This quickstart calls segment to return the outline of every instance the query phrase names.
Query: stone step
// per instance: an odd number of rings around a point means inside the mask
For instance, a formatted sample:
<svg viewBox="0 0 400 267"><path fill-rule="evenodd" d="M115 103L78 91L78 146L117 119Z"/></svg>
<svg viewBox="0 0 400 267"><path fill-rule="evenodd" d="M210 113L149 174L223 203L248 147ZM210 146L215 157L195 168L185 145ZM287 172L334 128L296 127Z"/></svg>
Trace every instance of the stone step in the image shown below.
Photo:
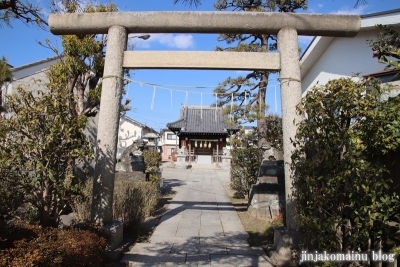
<svg viewBox="0 0 400 267"><path fill-rule="evenodd" d="M255 248L248 246L198 245L167 245L148 243L138 243L122 258L121 263L125 263L129 266L172 266L183 265L196 266L200 265L223 266L261 266L270 267L274 266L272 261L267 256L262 248Z"/></svg>
<svg viewBox="0 0 400 267"><path fill-rule="evenodd" d="M214 164L192 164L191 167L193 169L219 169L215 167Z"/></svg>
<svg viewBox="0 0 400 267"><path fill-rule="evenodd" d="M199 164L204 164L204 165L208 164L212 164L212 156L210 155L198 155L197 158L196 162L194 163Z"/></svg>

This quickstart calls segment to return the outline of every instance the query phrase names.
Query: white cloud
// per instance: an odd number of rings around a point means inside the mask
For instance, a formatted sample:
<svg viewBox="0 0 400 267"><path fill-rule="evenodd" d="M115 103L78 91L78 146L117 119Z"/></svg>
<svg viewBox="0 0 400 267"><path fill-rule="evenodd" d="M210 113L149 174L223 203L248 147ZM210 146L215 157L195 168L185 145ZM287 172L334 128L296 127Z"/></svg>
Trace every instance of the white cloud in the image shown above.
<svg viewBox="0 0 400 267"><path fill-rule="evenodd" d="M136 47L145 48L150 48L153 44L157 44L171 48L184 49L186 49L194 47L194 39L192 35L188 34L151 34L151 37L147 40L143 40L136 38L132 40Z"/></svg>
<svg viewBox="0 0 400 267"><path fill-rule="evenodd" d="M322 8L324 5L321 3L320 2L317 6L319 7L317 8Z"/></svg>
<svg viewBox="0 0 400 267"><path fill-rule="evenodd" d="M343 7L337 11L331 12L331 14L336 14L353 15L359 15L363 14L363 12L365 8L365 6L360 6L356 8Z"/></svg>

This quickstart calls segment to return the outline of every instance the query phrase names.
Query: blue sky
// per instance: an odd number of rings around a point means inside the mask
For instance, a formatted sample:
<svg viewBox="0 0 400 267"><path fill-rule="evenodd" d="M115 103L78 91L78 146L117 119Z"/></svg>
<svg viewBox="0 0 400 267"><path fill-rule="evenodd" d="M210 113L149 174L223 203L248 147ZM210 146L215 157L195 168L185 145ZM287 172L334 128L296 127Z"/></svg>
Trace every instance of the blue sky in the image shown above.
<svg viewBox="0 0 400 267"><path fill-rule="evenodd" d="M134 70L130 79L135 80L126 87L128 93L126 97L130 98L133 110L128 112L128 116L157 130L165 127L166 123L178 120L181 104L198 105L211 105L216 98L211 95L213 88L229 76L234 77L246 74L240 71L222 71L168 70ZM43 41L48 37L55 46L60 45L59 38L44 30L15 21L12 24L13 28L8 28L3 25L0 29L1 34L0 45L0 56L4 56L8 59L8 63L15 67L23 65L54 56L53 52L38 45L37 41ZM226 44L217 41L217 35L207 34L152 34L149 40L132 39L137 50L174 50L213 51L216 46L222 46ZM367 0L367 5L354 8L355 0L309 0L309 8L302 13L367 14L400 8L400 0ZM181 4L174 5L172 0L154 0L148 1L132 0L128 1L116 0L115 3L122 12L129 11L214 11L213 6L214 0L205 0L197 9ZM279 85L272 75L267 92L267 103L270 107L268 112L281 114ZM299 38L299 44L304 50L312 38L304 36ZM43 13L48 14L48 4L41 4L49 1L37 1L37 3L44 7ZM200 86L209 88L187 88L186 86ZM156 86L148 86L144 83L156 84ZM96 2L108 3L102 0Z"/></svg>

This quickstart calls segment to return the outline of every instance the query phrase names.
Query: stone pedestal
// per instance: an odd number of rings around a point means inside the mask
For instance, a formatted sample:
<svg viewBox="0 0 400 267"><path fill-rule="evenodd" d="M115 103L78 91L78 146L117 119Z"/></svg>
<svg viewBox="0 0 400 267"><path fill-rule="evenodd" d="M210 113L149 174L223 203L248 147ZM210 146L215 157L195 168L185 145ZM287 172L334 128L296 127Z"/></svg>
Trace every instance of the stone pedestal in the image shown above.
<svg viewBox="0 0 400 267"><path fill-rule="evenodd" d="M104 228L102 228L108 235L109 236L108 243L109 250L113 250L115 249L122 243L123 239L123 223L119 221L115 220L114 220L108 225L102 227Z"/></svg>
<svg viewBox="0 0 400 267"><path fill-rule="evenodd" d="M125 180L126 181L140 181L145 182L146 180L146 175L144 172L140 171L132 171L128 172L116 172L115 177L115 185L116 187L116 182Z"/></svg>
<svg viewBox="0 0 400 267"><path fill-rule="evenodd" d="M175 168L180 169L186 169L186 155L182 154L179 154L175 157L177 157L176 165Z"/></svg>
<svg viewBox="0 0 400 267"><path fill-rule="evenodd" d="M130 160L131 170L134 171L138 171L145 172L144 156L140 155L135 155L131 156L131 162Z"/></svg>
<svg viewBox="0 0 400 267"><path fill-rule="evenodd" d="M274 249L279 255L283 260L287 260L288 261L292 259L292 252L295 250L299 250L298 244L300 243L301 238L301 234L295 231L289 230L283 227L279 227L274 229Z"/></svg>
<svg viewBox="0 0 400 267"><path fill-rule="evenodd" d="M265 160L260 167L258 180L257 183L251 186L249 201L249 206L248 210L252 216L261 219L269 220L271 221L277 219L279 215L285 211L285 186L283 160L277 161L273 161Z"/></svg>
<svg viewBox="0 0 400 267"><path fill-rule="evenodd" d="M251 215L256 218L271 221L278 219L279 215L283 213L285 208L285 204L284 185L280 185L276 183L265 183L260 181L256 184L253 184L250 191L249 204L248 210Z"/></svg>
<svg viewBox="0 0 400 267"><path fill-rule="evenodd" d="M221 156L222 165L222 169L227 170L231 169L230 168L232 157L233 156L222 155L224 156Z"/></svg>
<svg viewBox="0 0 400 267"><path fill-rule="evenodd" d="M121 172L126 172L131 171L131 167L130 162L124 161L120 161L122 162L117 162L116 165L116 171Z"/></svg>
<svg viewBox="0 0 400 267"><path fill-rule="evenodd" d="M260 182L268 183L272 183L272 176L274 179L275 183L284 185L285 183L284 160L278 160L276 161L263 161L260 167L259 174L259 178L258 178Z"/></svg>

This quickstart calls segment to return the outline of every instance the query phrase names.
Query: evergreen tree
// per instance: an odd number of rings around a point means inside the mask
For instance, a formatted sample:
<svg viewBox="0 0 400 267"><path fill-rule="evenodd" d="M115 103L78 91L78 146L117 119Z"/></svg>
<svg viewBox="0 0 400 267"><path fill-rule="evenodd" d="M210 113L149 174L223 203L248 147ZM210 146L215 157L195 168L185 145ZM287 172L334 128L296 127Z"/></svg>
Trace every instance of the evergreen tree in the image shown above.
<svg viewBox="0 0 400 267"><path fill-rule="evenodd" d="M48 73L48 76L51 82L56 82L69 89L67 91L75 96L76 106L70 111L77 115L96 116L100 102L101 90L101 79L103 75L105 50L107 42L107 35L85 34L87 35L69 35L61 36L63 51L61 54L47 39L45 44L40 42L40 44L53 50L59 57L59 62L51 66ZM112 3L105 5L95 5L89 4L82 6L78 3L74 1L61 1L53 4L52 9L52 13L70 13L111 12L118 12L117 7Z"/></svg>
<svg viewBox="0 0 400 267"><path fill-rule="evenodd" d="M0 61L0 113L2 109L3 90L3 88L2 88L5 82L10 82L12 79L12 72L9 65L7 63L7 59L3 56L1 60Z"/></svg>
<svg viewBox="0 0 400 267"><path fill-rule="evenodd" d="M219 99L217 105L220 106L227 105L224 112L228 113L231 112L233 116L233 121L238 121L240 122L247 121L251 122L257 120L257 129L259 153L259 159L262 160L262 152L261 148L268 139L267 135L265 111L267 107L265 103L266 93L270 71L253 71L243 77L233 78L229 77L216 88L214 93L218 94ZM245 12L249 11L258 12L294 12L299 9L307 9L307 0L266 1L244 0L218 0L214 5L216 9L223 11L241 11ZM223 34L218 37L218 41L223 41L231 46L224 48L218 46L216 50L223 51L252 52L265 52L277 50L276 35L268 34Z"/></svg>
<svg viewBox="0 0 400 267"><path fill-rule="evenodd" d="M59 53L48 41L43 45L55 51L59 56L59 62L51 66L46 74L48 79L36 98L28 88L17 88L17 93L7 97L6 108L13 115L9 118L2 121L0 125L0 183L7 189L11 184L13 189L18 189L19 197L23 191L21 201L30 203L37 210L41 225L57 227L59 215L66 211L71 203L72 196L79 193L82 178L76 175L75 170L77 164L91 160L93 149L84 132L88 121L88 117L95 115L100 101L101 87L100 79L103 75L104 61L104 52L107 41L107 35L62 36L63 53ZM106 5L90 5L81 6L75 2L69 1L53 3L53 12L113 12L118 10L112 2ZM9 197L7 202L11 208L15 208L12 195L9 190L0 190L1 198Z"/></svg>

